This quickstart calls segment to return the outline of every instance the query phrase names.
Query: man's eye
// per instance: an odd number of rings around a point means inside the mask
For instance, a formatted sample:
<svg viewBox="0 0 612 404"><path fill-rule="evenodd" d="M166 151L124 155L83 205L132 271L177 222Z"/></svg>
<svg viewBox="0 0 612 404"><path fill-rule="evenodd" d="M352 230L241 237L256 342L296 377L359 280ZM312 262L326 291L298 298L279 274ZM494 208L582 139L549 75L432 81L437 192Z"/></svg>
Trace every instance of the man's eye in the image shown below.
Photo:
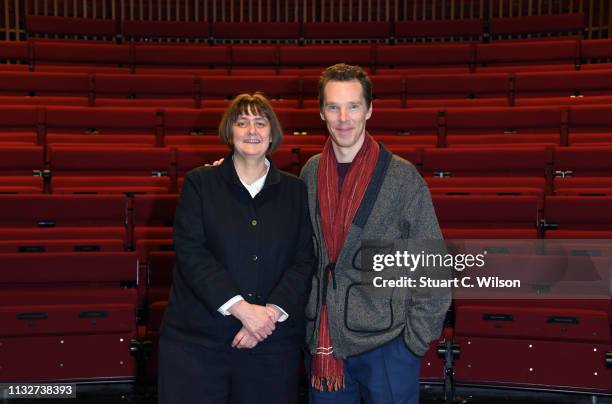
<svg viewBox="0 0 612 404"><path fill-rule="evenodd" d="M352 104L349 106L351 110L355 110L359 109L360 105L358 104Z"/></svg>
<svg viewBox="0 0 612 404"><path fill-rule="evenodd" d="M331 105L326 108L330 111L336 111L338 109L337 106Z"/></svg>

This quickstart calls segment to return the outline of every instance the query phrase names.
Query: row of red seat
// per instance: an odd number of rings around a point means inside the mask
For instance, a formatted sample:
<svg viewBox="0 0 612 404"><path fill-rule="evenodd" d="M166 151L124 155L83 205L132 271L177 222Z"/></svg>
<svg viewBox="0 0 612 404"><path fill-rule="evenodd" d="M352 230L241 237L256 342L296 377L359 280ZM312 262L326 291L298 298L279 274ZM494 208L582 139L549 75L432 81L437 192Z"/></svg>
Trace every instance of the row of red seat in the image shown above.
<svg viewBox="0 0 612 404"><path fill-rule="evenodd" d="M318 107L318 76L233 76L94 74L78 73L0 72L0 104L25 105L124 106L140 107L144 106L202 108L225 107L230 99L240 93L258 91L269 96L277 107ZM612 104L612 69L608 70L587 71L496 73L451 74L442 76L436 75L394 75L372 76L374 102L377 108L469 106Z"/></svg>
<svg viewBox="0 0 612 404"><path fill-rule="evenodd" d="M607 61L612 57L612 39L584 40L565 40L483 44L461 43L394 45L311 45L307 46L287 45L220 45L216 46L198 45L134 43L126 44L78 43L45 41L12 42L8 40L0 44L0 59L23 63L19 65L0 65L4 69L32 69L38 71L63 71L124 73L128 72L153 73L239 74L241 70L245 75L262 70L268 74L285 74L318 75L324 67L340 62L360 65L376 74L408 74L438 72L467 73L475 69L481 72L507 72L536 70L540 71L585 69L606 67L606 63L581 64L586 61L596 62Z"/></svg>
<svg viewBox="0 0 612 404"><path fill-rule="evenodd" d="M285 22L279 23L223 22L188 22L115 20L109 19L89 19L65 17L26 15L25 28L29 34L43 34L77 35L101 37L115 37L119 35L129 39L175 38L186 39L223 40L250 39L308 41L338 39L357 39L378 40L423 37L458 37L480 39L485 33L493 36L509 34L565 33L581 33L584 29L584 13L579 13L533 16L492 18L488 20L476 19L422 21L374 22Z"/></svg>
<svg viewBox="0 0 612 404"><path fill-rule="evenodd" d="M612 147L562 147L554 148L542 146L515 148L415 148L379 138L393 152L413 163L425 178L434 194L481 194L496 195L505 194L537 196L542 208L544 194L575 195L612 195ZM0 193L161 193L175 192L182 187L182 179L186 172L205 163L210 163L227 155L228 147L211 145L207 147L146 148L129 148L50 146L44 162L42 146L15 146L0 148ZM305 161L322 150L322 145L309 144L283 146L271 156L278 168L298 174Z"/></svg>
<svg viewBox="0 0 612 404"><path fill-rule="evenodd" d="M0 195L0 251L2 296L0 303L6 326L0 332L0 340L9 350L0 380L129 379L135 376L135 359L129 356L129 343L136 333L136 291L141 295L140 304L146 304L147 328L141 344L155 343L171 280L174 259L171 232L176 196L157 196L47 195ZM453 340L461 344L461 361L457 362L458 376L467 381L483 380L482 352L490 356L492 347L499 341L518 358L525 358L515 366L547 367L557 357L550 348L599 353L574 358L576 368L594 370L602 375L598 378L572 377L548 378L548 386L606 391L612 389L606 376L604 353L610 350L610 301L538 301L536 310L515 302L457 300ZM538 234L537 224L545 218L546 238L608 238L612 233L612 224L607 214L612 206L611 197L547 197L544 215L539 214L536 198L528 196L433 196L434 204L445 238L535 238ZM433 349L424 361L422 376L428 380L441 378L441 362ZM32 351L32 343L42 351L56 347L51 355L44 355L36 368L22 362L23 354ZM481 245L516 266L522 263L516 253L506 255L494 240L487 240ZM525 372L517 372L509 381L517 384L542 383L548 377L540 371L522 378ZM587 252L607 254L597 259L610 259L605 249L587 243L568 252L577 260ZM121 252L122 242L128 239L136 240L137 253ZM532 263L534 257L526 256L525 264L541 271L546 267ZM551 322L551 318L565 319L576 318L575 322ZM89 353L86 347L96 344L96 354ZM520 349L521 344L530 344L530 350ZM498 373L489 371L489 377L498 378ZM485 351L474 352L472 344ZM137 288L124 288L138 282ZM144 271L136 276L137 268Z"/></svg>
<svg viewBox="0 0 612 404"><path fill-rule="evenodd" d="M608 143L612 140L612 106L608 105L562 107L512 107L393 109L377 109L368 122L368 128L374 135L395 135L401 144L415 146L437 146L518 145L536 144L561 145ZM6 144L76 144L169 145L210 145L216 141L217 130L224 108L191 109L119 108L4 106L0 108L0 140ZM280 108L276 110L286 134L308 135L299 137L285 136L285 144L321 143L310 136L325 136L326 130L318 109L301 109Z"/></svg>
<svg viewBox="0 0 612 404"><path fill-rule="evenodd" d="M136 248L143 258L151 251L171 250L172 226L178 195L137 195L129 197L122 195L80 195L0 195L2 224L0 228L1 252L64 252L68 251L95 252L114 251L125 248ZM538 239L542 231L545 238L569 239L580 238L608 239L612 237L612 219L609 214L612 204L612 196L548 195L545 199L545 209L541 211L536 197L528 195L443 195L433 194L433 202L446 239ZM138 243L144 240L155 240L145 244ZM106 243L115 240L121 244ZM103 240L101 245L95 241ZM63 244L56 243L63 240Z"/></svg>

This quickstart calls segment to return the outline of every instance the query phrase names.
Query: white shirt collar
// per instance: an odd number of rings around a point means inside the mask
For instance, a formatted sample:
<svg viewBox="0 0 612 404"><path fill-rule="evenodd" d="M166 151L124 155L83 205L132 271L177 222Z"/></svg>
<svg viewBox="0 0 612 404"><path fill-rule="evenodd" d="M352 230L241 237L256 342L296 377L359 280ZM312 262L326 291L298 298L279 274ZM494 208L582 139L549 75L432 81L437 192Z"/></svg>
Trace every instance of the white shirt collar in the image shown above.
<svg viewBox="0 0 612 404"><path fill-rule="evenodd" d="M263 160L266 167L266 172L261 177L256 180L251 184L247 184L238 177L240 181L247 190L253 199L261 190L262 190L270 168L270 163L267 158ZM232 154L232 160L234 160L234 156Z"/></svg>

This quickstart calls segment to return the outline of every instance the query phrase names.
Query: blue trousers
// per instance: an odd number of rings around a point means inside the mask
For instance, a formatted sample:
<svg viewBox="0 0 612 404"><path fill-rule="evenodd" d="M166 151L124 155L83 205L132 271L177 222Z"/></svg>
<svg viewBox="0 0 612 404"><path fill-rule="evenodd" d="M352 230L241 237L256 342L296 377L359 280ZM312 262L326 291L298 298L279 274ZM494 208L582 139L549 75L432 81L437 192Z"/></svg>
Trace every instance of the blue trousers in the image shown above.
<svg viewBox="0 0 612 404"><path fill-rule="evenodd" d="M406 346L401 336L374 350L362 354L347 358L344 365L345 389L340 391L328 392L322 392L310 387L310 404L360 404L362 399L364 404L419 404L419 390L420 358L414 355Z"/></svg>

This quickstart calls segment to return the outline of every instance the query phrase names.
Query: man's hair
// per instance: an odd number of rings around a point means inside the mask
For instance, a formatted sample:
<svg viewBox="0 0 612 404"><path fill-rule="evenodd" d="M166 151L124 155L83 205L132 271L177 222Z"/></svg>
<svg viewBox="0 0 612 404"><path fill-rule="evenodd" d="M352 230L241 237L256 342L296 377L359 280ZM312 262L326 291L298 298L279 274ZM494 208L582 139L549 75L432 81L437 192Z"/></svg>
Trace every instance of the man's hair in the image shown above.
<svg viewBox="0 0 612 404"><path fill-rule="evenodd" d="M318 87L319 93L318 92L320 108L322 110L324 103L324 90L328 82L333 81L347 82L348 81L357 80L361 85L365 101L368 108L371 106L372 98L372 84L368 75L361 67L354 65L348 65L343 63L339 63L325 69L320 76Z"/></svg>
<svg viewBox="0 0 612 404"><path fill-rule="evenodd" d="M224 114L219 125L219 135L222 141L233 150L233 126L238 120L241 115L249 115L249 114L266 118L270 124L270 138L271 142L266 154L274 152L280 146L282 139L282 128L269 100L262 94L257 92L253 94L244 93L237 96L232 100Z"/></svg>

